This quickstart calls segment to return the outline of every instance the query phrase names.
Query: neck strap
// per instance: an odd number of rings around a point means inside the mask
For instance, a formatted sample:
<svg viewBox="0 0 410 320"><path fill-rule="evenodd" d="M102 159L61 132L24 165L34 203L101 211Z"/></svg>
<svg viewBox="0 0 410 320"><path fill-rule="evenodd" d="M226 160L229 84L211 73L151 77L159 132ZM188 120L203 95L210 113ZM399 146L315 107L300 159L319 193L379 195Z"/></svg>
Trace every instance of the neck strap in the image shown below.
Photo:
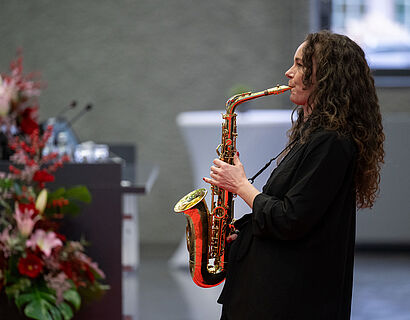
<svg viewBox="0 0 410 320"><path fill-rule="evenodd" d="M253 184L255 179L270 166L271 162L275 160L288 149L290 149L298 140L297 138L290 143L278 154L267 162L254 176L248 179L251 183L252 184Z"/></svg>

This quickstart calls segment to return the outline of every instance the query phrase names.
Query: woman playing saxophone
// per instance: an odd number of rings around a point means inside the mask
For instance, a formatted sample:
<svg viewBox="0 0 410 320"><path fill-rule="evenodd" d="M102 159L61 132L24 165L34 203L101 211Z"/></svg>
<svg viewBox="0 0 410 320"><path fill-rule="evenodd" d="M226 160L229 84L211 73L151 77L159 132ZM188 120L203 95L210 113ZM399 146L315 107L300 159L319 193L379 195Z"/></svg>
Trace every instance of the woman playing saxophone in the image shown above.
<svg viewBox="0 0 410 320"><path fill-rule="evenodd" d="M297 48L292 65L286 73L291 89L290 99L296 106L297 117L289 133L289 147L261 191L257 190L248 180L237 153L232 164L215 159L210 170L210 178L203 178L208 183L236 194L248 204L253 211L235 222L234 227L240 232L229 237L231 241L228 270L224 287L218 302L223 305L221 319L236 320L248 319L337 320L350 319L355 235L355 217L357 208L372 207L377 194L380 178L380 169L384 156L383 145L384 137L379 106L373 79L362 49L354 42L345 36L324 31L308 35L304 42Z"/></svg>

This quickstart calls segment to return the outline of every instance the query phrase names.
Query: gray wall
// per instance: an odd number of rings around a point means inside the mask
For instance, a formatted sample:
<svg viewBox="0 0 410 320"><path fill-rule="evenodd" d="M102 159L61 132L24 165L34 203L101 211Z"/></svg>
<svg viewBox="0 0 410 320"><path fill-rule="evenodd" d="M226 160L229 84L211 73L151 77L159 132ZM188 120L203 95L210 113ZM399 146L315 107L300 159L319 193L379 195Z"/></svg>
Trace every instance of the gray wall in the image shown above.
<svg viewBox="0 0 410 320"><path fill-rule="evenodd" d="M294 50L310 30L309 1L233 0L184 1L180 0L126 0L62 1L40 0L33 1L10 0L0 3L0 70L5 72L18 47L23 49L25 71L40 71L47 85L40 99L40 119L53 116L74 98L84 105L91 101L96 108L76 123L74 128L82 141L129 142L137 145L139 160L159 164L160 173L151 193L140 199L140 221L141 241L145 243L179 243L185 227L185 219L174 214L172 209L175 202L192 188L192 177L186 151L175 121L178 113L191 110L222 109L232 87L239 83L256 90L264 89L278 83L286 83L284 73L292 62ZM410 95L408 89L379 89L380 101L384 111L405 111L409 109ZM288 97L284 95L276 98L256 101L254 108L290 108Z"/></svg>

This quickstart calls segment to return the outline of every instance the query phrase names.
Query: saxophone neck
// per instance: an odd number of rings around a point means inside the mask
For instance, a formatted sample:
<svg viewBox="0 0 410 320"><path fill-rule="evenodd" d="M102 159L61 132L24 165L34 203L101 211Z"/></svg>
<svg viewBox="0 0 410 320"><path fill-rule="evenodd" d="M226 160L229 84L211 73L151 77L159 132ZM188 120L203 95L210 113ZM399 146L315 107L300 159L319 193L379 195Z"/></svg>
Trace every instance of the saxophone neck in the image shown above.
<svg viewBox="0 0 410 320"><path fill-rule="evenodd" d="M226 103L226 114L232 114L234 113L237 106L242 103L251 100L264 96L275 94L276 95L283 93L291 89L291 87L284 85L277 85L277 86L270 88L267 89L263 91L252 93L254 92L248 92L235 95L228 99Z"/></svg>

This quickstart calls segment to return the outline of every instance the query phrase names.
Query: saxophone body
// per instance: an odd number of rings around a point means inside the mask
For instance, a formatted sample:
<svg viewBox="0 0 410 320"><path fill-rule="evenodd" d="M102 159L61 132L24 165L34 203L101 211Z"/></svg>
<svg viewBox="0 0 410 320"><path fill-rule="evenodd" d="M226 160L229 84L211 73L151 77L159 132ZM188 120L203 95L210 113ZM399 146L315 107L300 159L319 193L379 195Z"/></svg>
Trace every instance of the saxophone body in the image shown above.
<svg viewBox="0 0 410 320"><path fill-rule="evenodd" d="M226 244L226 239L233 231L232 223L234 216L234 194L225 190L211 185L211 210L209 211L205 199L207 192L204 188L198 189L191 192L178 201L173 210L178 213L184 213L187 219L186 233L187 247L189 254L189 267L192 279L198 286L206 288L215 286L219 284L225 279L227 267L228 251ZM278 86L255 93L249 92L236 95L227 100L226 105L226 112L223 116L222 131L222 140L216 149L219 159L233 165L233 159L236 152L236 144L237 130L235 109L241 103L264 96L280 94L292 88L282 85Z"/></svg>

